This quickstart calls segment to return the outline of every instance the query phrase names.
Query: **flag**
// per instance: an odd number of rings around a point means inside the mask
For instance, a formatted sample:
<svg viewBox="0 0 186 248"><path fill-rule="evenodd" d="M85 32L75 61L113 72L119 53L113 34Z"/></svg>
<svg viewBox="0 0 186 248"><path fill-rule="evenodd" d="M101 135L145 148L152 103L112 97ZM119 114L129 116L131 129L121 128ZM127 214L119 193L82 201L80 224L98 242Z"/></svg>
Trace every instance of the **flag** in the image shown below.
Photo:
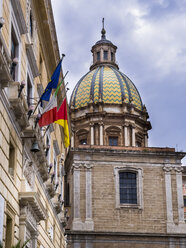
<svg viewBox="0 0 186 248"><path fill-rule="evenodd" d="M52 123L56 123L60 125L64 128L65 143L65 147L67 147L70 145L69 132L68 126L67 111L66 99L65 97L59 109L57 111L57 100L56 96L57 94L55 93L50 101L44 110L44 111L38 123L40 127L42 127L48 125Z"/></svg>
<svg viewBox="0 0 186 248"><path fill-rule="evenodd" d="M65 97L58 111L57 112L57 117L55 123L59 124L60 125L64 128L64 135L65 147L68 147L70 144L69 131L68 127L68 123L67 106L66 99Z"/></svg>
<svg viewBox="0 0 186 248"><path fill-rule="evenodd" d="M42 100L49 101L52 90L52 89L56 89L58 84L59 78L61 67L62 59L61 59L56 68L51 78L51 79L46 88L40 99L41 105L42 107Z"/></svg>
<svg viewBox="0 0 186 248"><path fill-rule="evenodd" d="M53 121L56 121L57 115L57 100L55 94L54 94L52 98L47 105L44 110L38 123L40 127L42 127L48 125L55 122Z"/></svg>

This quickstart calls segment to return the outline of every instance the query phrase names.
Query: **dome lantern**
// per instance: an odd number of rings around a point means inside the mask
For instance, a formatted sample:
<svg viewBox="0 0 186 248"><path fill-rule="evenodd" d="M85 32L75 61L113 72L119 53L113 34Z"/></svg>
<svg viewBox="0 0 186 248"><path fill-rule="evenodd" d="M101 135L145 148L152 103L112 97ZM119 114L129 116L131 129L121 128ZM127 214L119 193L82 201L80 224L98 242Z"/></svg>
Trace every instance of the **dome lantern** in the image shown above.
<svg viewBox="0 0 186 248"><path fill-rule="evenodd" d="M117 69L119 69L118 65L116 64L116 60L115 56L117 48L112 42L106 39L106 31L104 27L104 17L102 20L103 26L101 32L101 40L97 41L95 45L92 47L91 51L93 55L93 63L90 68L90 70L91 70L101 65L109 65L113 66Z"/></svg>

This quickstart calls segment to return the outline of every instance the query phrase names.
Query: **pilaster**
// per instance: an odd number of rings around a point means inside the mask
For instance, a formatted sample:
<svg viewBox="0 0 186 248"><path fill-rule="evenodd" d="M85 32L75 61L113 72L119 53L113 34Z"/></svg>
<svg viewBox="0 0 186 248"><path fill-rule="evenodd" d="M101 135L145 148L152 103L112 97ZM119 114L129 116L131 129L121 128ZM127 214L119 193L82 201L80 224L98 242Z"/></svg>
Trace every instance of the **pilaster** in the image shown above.
<svg viewBox="0 0 186 248"><path fill-rule="evenodd" d="M99 123L100 131L100 145L103 145L103 122L101 122Z"/></svg>
<svg viewBox="0 0 186 248"><path fill-rule="evenodd" d="M93 165L87 164L84 165L84 166L86 170L86 211L85 228L87 230L93 230L94 228L94 224L92 218L92 169Z"/></svg>
<svg viewBox="0 0 186 248"><path fill-rule="evenodd" d="M82 166L81 164L74 164L72 165L73 175L73 218L72 229L75 230L82 230L82 226L83 224L81 220L80 211L80 170Z"/></svg>
<svg viewBox="0 0 186 248"><path fill-rule="evenodd" d="M92 123L90 123L91 135L91 145L94 145L94 124Z"/></svg>
<svg viewBox="0 0 186 248"><path fill-rule="evenodd" d="M129 146L129 142L127 141L129 141L128 136L128 125L125 125L124 128L124 144L125 146Z"/></svg>
<svg viewBox="0 0 186 248"><path fill-rule="evenodd" d="M171 175L172 167L167 165L163 167L163 169L165 173L165 183L166 199L167 215L167 222L169 222L173 223L173 215L172 198L172 194L171 179Z"/></svg>

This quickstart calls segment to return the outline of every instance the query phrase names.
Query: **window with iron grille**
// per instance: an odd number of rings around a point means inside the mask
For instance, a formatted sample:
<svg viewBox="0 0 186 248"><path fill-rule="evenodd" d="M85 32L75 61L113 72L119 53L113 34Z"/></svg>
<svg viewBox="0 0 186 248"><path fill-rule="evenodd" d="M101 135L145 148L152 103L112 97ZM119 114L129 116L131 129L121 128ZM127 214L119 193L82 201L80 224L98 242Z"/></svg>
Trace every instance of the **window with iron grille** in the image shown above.
<svg viewBox="0 0 186 248"><path fill-rule="evenodd" d="M120 204L137 204L137 190L136 173L132 172L121 172L119 173L119 177L120 195Z"/></svg>
<svg viewBox="0 0 186 248"><path fill-rule="evenodd" d="M112 146L118 146L118 137L109 136L109 145Z"/></svg>

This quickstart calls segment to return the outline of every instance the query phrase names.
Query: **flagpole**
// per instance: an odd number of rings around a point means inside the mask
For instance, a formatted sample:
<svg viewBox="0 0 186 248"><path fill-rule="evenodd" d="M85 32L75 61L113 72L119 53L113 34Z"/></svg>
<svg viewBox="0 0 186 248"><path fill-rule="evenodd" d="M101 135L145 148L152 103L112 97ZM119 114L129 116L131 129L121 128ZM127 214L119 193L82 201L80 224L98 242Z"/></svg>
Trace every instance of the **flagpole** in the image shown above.
<svg viewBox="0 0 186 248"><path fill-rule="evenodd" d="M50 124L49 124L46 129L44 135L41 137L44 138L50 126Z"/></svg>
<svg viewBox="0 0 186 248"><path fill-rule="evenodd" d="M41 98L44 93L43 93L40 98L40 99L37 104L32 114L33 115L34 114L36 110L39 105L40 101L41 103ZM60 59L61 61L62 64L63 59L65 56L65 54L62 54L62 58ZM63 78L62 81L63 81L68 72L67 72Z"/></svg>

